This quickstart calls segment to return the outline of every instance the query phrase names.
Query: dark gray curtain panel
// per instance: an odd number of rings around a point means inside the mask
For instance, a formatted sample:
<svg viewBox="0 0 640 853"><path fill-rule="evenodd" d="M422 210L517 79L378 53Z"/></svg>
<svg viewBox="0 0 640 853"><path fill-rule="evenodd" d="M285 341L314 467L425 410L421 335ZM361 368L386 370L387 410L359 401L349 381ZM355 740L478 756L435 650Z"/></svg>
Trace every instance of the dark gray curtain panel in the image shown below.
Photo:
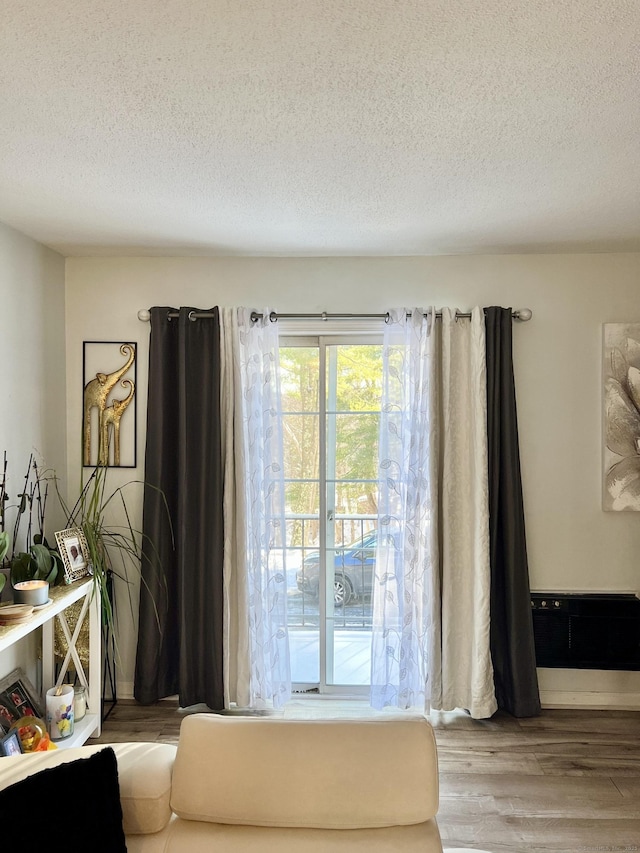
<svg viewBox="0 0 640 853"><path fill-rule="evenodd" d="M487 388L490 541L491 575L491 650L498 707L517 717L535 716L541 712L536 669L525 531L512 352L512 312L510 308L490 307L485 309Z"/></svg>
<svg viewBox="0 0 640 853"><path fill-rule="evenodd" d="M144 539L138 639L134 691L135 699L146 704L177 693L182 707L202 702L215 711L224 708L223 665L223 477L221 440L220 383L220 320L218 308L211 309L214 317L189 320L190 308L181 308L178 318L168 319L169 307L151 308L151 322L143 526Z"/></svg>

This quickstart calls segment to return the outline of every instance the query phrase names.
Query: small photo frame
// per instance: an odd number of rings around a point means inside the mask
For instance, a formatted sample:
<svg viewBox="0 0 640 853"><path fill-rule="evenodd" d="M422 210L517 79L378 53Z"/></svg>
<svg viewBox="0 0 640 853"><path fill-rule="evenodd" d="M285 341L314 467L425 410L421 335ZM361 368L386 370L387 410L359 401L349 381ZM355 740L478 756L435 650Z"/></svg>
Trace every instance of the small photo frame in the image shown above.
<svg viewBox="0 0 640 853"><path fill-rule="evenodd" d="M69 584L91 573L91 566L86 539L81 528L76 527L57 532L55 536L59 551L63 562L65 574L65 582Z"/></svg>
<svg viewBox="0 0 640 853"><path fill-rule="evenodd" d="M23 753L22 745L20 739L19 734L17 730L14 730L0 738L0 757L7 757L15 755L19 755Z"/></svg>
<svg viewBox="0 0 640 853"><path fill-rule="evenodd" d="M42 704L35 688L22 670L18 668L14 670L7 676L0 680L0 724L7 730L17 720L26 716L42 718L44 713Z"/></svg>
<svg viewBox="0 0 640 853"><path fill-rule="evenodd" d="M14 713L10 704L0 696L0 726L5 731L0 734L4 734L10 727L16 718Z"/></svg>

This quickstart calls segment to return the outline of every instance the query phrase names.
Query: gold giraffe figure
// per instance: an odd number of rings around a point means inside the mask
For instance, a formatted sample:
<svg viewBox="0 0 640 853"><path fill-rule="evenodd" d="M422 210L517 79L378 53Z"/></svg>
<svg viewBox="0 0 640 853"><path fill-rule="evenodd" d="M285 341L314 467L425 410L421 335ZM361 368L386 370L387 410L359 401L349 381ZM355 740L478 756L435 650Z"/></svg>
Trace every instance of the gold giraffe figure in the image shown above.
<svg viewBox="0 0 640 853"><path fill-rule="evenodd" d="M124 400L112 400L110 405L105 407L101 416L101 422L98 464L106 467L109 463L109 428L112 426L114 450L114 467L120 467L120 418L133 399L135 388L134 382L128 379L123 379L121 385L130 387L130 392Z"/></svg>
<svg viewBox="0 0 640 853"><path fill-rule="evenodd" d="M129 344L122 344L119 349L122 355L128 355L126 363L116 371L109 374L97 373L95 379L90 380L84 387L84 419L83 442L83 464L87 466L91 465L91 414L93 409L97 407L99 415L99 424L101 424L103 411L106 407L107 399L112 390L130 368L135 358L135 348Z"/></svg>

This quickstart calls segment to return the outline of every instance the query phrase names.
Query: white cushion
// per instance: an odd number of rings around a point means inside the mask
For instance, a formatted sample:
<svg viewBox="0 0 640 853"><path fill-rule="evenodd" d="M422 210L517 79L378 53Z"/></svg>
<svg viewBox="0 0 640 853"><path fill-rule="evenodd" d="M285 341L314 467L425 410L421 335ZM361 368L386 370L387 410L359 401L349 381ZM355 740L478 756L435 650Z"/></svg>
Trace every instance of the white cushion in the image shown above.
<svg viewBox="0 0 640 853"><path fill-rule="evenodd" d="M127 838L128 853L159 853L163 851L194 853L353 853L431 853L443 853L436 820L418 824L370 829L337 829L264 827L216 824L179 819L170 825L165 848L146 846L158 836L135 837L134 841L143 840L143 847L133 846Z"/></svg>
<svg viewBox="0 0 640 853"><path fill-rule="evenodd" d="M54 750L49 752L28 754L0 759L0 790L42 770L78 759L85 758L109 746L113 747L118 763L118 773L125 834L152 833L160 831L168 822L171 816L170 802L171 774L177 748L169 744L145 743L123 743L117 744Z"/></svg>
<svg viewBox="0 0 640 853"><path fill-rule="evenodd" d="M436 747L432 728L424 717L405 720L293 720L229 717L200 713L183 719L174 771L170 806L182 819L257 826L355 829L417 824L433 819L438 809L438 782Z"/></svg>
<svg viewBox="0 0 640 853"><path fill-rule="evenodd" d="M117 758L124 829L126 835L156 833L163 829L171 817L170 799L173 767L176 754L176 747L170 744L154 743L122 743L112 745Z"/></svg>

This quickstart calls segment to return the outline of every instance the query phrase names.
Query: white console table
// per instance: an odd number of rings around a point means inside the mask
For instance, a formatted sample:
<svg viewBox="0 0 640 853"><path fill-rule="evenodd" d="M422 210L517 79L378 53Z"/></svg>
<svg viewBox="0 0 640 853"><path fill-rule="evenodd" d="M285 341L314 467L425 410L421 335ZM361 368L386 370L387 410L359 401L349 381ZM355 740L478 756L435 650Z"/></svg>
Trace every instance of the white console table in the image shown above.
<svg viewBox="0 0 640 853"><path fill-rule="evenodd" d="M90 737L99 737L101 729L101 679L102 657L101 605L100 594L94 594L93 578L85 578L70 585L50 588L51 605L36 611L28 621L16 626L0 626L0 653L42 626L42 671L43 693L49 688L55 686L54 624L57 617L67 638L69 649L65 662L74 661L79 679L87 689L88 710L84 718L74 724L74 733L69 738L54 741L60 747L80 746ZM75 646L83 619L79 619L73 637L69 629L64 612L68 606L83 599L89 614L89 674L85 674Z"/></svg>

